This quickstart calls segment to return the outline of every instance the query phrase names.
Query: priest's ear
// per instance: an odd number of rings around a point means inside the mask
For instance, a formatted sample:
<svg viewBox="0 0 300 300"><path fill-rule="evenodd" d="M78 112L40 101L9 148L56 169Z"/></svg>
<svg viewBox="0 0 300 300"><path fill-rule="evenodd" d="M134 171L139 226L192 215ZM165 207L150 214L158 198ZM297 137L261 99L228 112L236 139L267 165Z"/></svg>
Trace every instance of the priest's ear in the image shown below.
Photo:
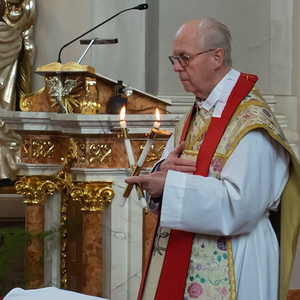
<svg viewBox="0 0 300 300"><path fill-rule="evenodd" d="M218 48L214 50L212 55L213 63L213 64L215 68L216 69L220 68L222 66L224 59L224 50L222 48Z"/></svg>

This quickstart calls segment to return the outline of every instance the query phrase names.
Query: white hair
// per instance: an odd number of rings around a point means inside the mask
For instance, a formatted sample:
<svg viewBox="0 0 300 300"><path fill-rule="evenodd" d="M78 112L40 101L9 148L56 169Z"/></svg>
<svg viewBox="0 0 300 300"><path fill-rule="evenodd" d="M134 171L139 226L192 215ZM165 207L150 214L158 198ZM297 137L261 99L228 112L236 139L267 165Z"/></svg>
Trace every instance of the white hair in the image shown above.
<svg viewBox="0 0 300 300"><path fill-rule="evenodd" d="M229 29L223 24L216 20L212 18L205 18L201 20L201 21L198 27L199 46L205 50L212 49L222 48L224 51L224 57L223 64L227 66L232 66L231 51L231 35Z"/></svg>

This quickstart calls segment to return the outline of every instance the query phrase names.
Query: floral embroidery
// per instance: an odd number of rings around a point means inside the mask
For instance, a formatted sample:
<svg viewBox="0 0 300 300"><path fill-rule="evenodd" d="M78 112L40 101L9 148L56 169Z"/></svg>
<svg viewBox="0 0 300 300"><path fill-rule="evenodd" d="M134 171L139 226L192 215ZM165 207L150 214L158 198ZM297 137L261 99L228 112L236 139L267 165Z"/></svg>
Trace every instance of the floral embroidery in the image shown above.
<svg viewBox="0 0 300 300"><path fill-rule="evenodd" d="M203 292L203 290L200 284L195 282L194 282L188 287L187 291L189 295L190 298L198 299L199 297Z"/></svg>
<svg viewBox="0 0 300 300"><path fill-rule="evenodd" d="M226 241L224 237L220 237L217 242L217 247L221 250L225 251L226 249Z"/></svg>
<svg viewBox="0 0 300 300"><path fill-rule="evenodd" d="M268 110L264 109L262 110L264 113L265 114L270 118L271 116L270 112Z"/></svg>
<svg viewBox="0 0 300 300"><path fill-rule="evenodd" d="M189 300L196 299L214 300L229 300L230 292L222 295L221 291L225 287L224 293L229 290L228 265L228 261L226 247L226 239L223 237L212 236L197 234L194 237L191 256L186 285L184 297ZM191 293L189 289L193 283L195 288L197 284L201 285L202 293L198 298L194 298L195 294Z"/></svg>
<svg viewBox="0 0 300 300"><path fill-rule="evenodd" d="M217 172L221 172L222 168L222 160L220 159L212 159L211 166L213 170L213 171Z"/></svg>

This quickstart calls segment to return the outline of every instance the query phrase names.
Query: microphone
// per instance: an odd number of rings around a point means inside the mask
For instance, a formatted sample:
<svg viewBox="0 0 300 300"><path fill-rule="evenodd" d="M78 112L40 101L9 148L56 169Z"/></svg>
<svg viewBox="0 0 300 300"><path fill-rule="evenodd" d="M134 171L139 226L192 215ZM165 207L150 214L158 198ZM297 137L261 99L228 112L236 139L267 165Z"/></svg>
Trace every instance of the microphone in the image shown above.
<svg viewBox="0 0 300 300"><path fill-rule="evenodd" d="M103 25L109 21L116 17L122 13L131 10L144 10L148 8L148 4L146 3L138 5L137 6L125 9L114 15L108 19L101 23L97 25L91 29L77 37L71 41L61 47L60 51L59 51L57 63L61 63L61 54L62 50L71 44L87 34L94 30Z"/></svg>
<svg viewBox="0 0 300 300"><path fill-rule="evenodd" d="M148 8L148 4L146 3L142 4L141 4L135 7L134 8L134 9L143 10L147 9Z"/></svg>

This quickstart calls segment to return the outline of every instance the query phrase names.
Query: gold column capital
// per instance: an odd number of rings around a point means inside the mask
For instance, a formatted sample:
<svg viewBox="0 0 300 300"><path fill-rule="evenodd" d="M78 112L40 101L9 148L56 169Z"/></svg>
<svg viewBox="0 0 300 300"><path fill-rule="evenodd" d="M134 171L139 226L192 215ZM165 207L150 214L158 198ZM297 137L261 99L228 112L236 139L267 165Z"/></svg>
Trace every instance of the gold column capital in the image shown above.
<svg viewBox="0 0 300 300"><path fill-rule="evenodd" d="M89 181L85 182L73 181L73 182L70 194L73 200L81 202L81 210L88 212L98 212L103 213L105 203L110 203L114 197L115 193L111 186L114 181Z"/></svg>
<svg viewBox="0 0 300 300"><path fill-rule="evenodd" d="M23 194L25 199L23 204L30 205L44 205L46 202L46 195L48 194L53 195L55 190L54 177L50 176L42 175L38 176L24 176L20 177L18 181L15 184L15 188L18 194Z"/></svg>

